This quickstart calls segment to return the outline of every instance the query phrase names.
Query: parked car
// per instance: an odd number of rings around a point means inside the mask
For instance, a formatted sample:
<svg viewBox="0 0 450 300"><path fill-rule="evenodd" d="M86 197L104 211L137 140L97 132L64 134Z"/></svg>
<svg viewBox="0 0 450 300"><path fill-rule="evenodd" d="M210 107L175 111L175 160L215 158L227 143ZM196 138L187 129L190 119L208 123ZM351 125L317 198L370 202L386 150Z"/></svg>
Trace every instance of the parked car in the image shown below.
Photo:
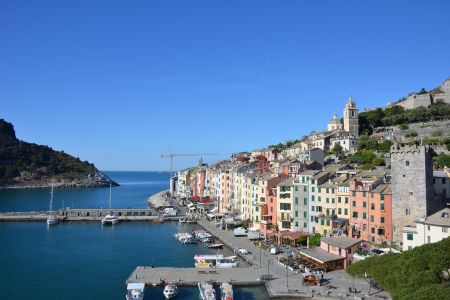
<svg viewBox="0 0 450 300"><path fill-rule="evenodd" d="M243 227L239 227L239 228L234 229L233 234L237 237L242 236L246 236L248 235L248 231L244 228Z"/></svg>
<svg viewBox="0 0 450 300"><path fill-rule="evenodd" d="M237 252L243 255L247 255L251 254L251 252L243 248L241 248L237 250Z"/></svg>
<svg viewBox="0 0 450 300"><path fill-rule="evenodd" d="M279 253L280 253L280 249L278 247L274 246L270 248L270 253L275 255Z"/></svg>

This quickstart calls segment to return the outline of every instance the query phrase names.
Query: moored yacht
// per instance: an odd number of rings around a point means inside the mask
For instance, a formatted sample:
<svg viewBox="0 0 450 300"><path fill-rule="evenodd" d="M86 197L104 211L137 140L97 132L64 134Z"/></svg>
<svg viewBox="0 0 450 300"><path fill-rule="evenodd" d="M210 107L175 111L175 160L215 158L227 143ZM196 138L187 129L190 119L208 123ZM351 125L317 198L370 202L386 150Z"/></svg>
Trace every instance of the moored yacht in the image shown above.
<svg viewBox="0 0 450 300"><path fill-rule="evenodd" d="M176 285L171 283L170 283L166 285L165 286L163 293L164 297L167 299L171 299L177 296L178 292L178 289Z"/></svg>
<svg viewBox="0 0 450 300"><path fill-rule="evenodd" d="M51 190L50 194L51 194L50 198L49 211L47 220L47 224L48 226L55 225L59 223L59 220L57 216L52 215L52 211L53 197L53 193L54 189L53 182L51 186Z"/></svg>
<svg viewBox="0 0 450 300"><path fill-rule="evenodd" d="M127 287L127 291L126 300L143 300L144 298L144 294L145 284L143 283L128 283Z"/></svg>
<svg viewBox="0 0 450 300"><path fill-rule="evenodd" d="M233 292L232 285L228 283L222 283L220 287L221 293L221 300L233 300Z"/></svg>
<svg viewBox="0 0 450 300"><path fill-rule="evenodd" d="M200 297L200 299L205 300L216 300L216 295L215 291L213 287L210 283L204 282L199 282L198 285Z"/></svg>
<svg viewBox="0 0 450 300"><path fill-rule="evenodd" d="M115 214L111 211L101 220L103 226L104 225L113 225L118 223L119 222L119 218L117 216L113 215ZM110 187L109 202L109 206L110 210L111 210L111 206L112 190L112 185L110 182Z"/></svg>

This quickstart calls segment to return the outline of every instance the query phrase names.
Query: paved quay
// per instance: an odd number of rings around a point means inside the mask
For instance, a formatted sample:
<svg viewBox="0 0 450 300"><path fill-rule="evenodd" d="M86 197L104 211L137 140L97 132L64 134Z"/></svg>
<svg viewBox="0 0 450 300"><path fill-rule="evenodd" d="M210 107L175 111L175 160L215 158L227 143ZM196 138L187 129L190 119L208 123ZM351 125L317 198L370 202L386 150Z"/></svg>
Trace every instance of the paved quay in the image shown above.
<svg viewBox="0 0 450 300"><path fill-rule="evenodd" d="M229 282L237 286L265 284L271 298L292 298L305 299L309 298L322 299L390 299L389 294L372 286L370 295L368 295L370 285L364 280L350 277L344 270L335 271L324 274L324 284L320 286L302 286L303 278L301 274L290 270L276 262L276 256L255 246L255 244L246 237L235 237L232 231L223 230L205 219L201 219L197 223L219 239L225 245L233 250L244 248L252 253L248 255L239 255L246 261L252 265L250 267L227 269L168 268L155 268L139 266L133 271L126 283L138 281L143 282L150 286L163 284L165 282L173 282L181 285L195 285L200 281L211 281L216 283ZM266 282L260 280L261 276L271 274L273 279ZM350 286L356 288L357 294L349 293Z"/></svg>

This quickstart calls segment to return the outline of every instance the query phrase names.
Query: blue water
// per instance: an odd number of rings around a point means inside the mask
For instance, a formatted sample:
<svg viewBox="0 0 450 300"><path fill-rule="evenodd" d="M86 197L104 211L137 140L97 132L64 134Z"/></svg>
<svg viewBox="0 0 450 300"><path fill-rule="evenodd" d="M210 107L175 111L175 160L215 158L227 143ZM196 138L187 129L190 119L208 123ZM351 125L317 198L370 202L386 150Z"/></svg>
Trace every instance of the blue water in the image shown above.
<svg viewBox="0 0 450 300"><path fill-rule="evenodd" d="M125 281L137 265L185 267L193 267L193 254L213 252L202 245L181 245L171 236L176 232L185 232L193 230L198 225L180 224L175 222L160 224L142 222L120 223L113 227L104 227L98 222L69 222L49 228L43 223L2 222L0 226L0 299L123 299L126 291ZM151 195L167 187L168 173L142 172L107 172L110 176L122 185L113 189L113 207L145 207L145 200ZM0 190L0 211L45 210L48 206L48 189L35 189L31 190ZM90 188L88 189L56 189L55 194L55 205L64 198L64 206L87 207L105 207L109 191L103 188ZM263 287L256 288L236 288L236 299L269 299ZM181 288L178 299L198 299L197 288ZM162 299L162 288L151 288L146 290L145 299Z"/></svg>

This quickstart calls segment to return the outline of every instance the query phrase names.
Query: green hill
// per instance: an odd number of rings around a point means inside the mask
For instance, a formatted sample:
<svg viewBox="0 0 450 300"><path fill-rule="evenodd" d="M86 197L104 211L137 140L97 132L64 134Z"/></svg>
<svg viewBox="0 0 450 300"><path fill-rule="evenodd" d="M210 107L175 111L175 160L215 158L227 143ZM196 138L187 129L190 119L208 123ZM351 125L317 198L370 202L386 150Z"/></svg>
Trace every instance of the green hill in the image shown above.
<svg viewBox="0 0 450 300"><path fill-rule="evenodd" d="M363 277L365 272L374 279L376 283L380 285L392 295L394 299L449 299L450 291L449 273L450 271L450 237L437 243L427 244L413 249L400 254L386 254L381 256L369 258L360 262L351 265L347 271L351 275Z"/></svg>
<svg viewBox="0 0 450 300"><path fill-rule="evenodd" d="M86 161L82 161L78 158L72 156L61 151L56 151L49 147L21 141L16 138L15 131L12 124L0 118L0 187L48 186L51 180L57 185L66 186L109 186L110 182L114 185L118 184L96 169L94 165Z"/></svg>

